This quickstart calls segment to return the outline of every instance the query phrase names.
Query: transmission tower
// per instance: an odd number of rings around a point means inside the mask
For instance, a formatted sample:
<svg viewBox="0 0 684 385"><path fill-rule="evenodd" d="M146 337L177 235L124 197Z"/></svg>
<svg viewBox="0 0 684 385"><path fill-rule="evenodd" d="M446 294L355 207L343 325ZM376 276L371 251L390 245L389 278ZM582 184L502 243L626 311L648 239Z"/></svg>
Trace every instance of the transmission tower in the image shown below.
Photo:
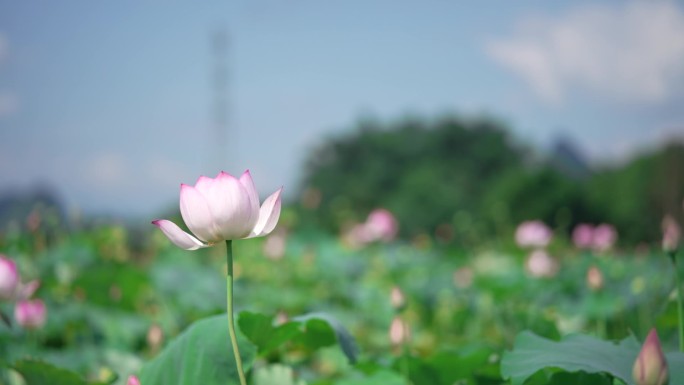
<svg viewBox="0 0 684 385"><path fill-rule="evenodd" d="M227 32L222 28L215 31L211 37L211 43L213 56L212 83L212 118L213 131L210 137L211 142L209 146L211 154L211 169L229 170L235 160L237 148L236 143L236 135L230 135L230 146L229 143L229 101L228 88L229 84L228 63L228 57L229 41Z"/></svg>

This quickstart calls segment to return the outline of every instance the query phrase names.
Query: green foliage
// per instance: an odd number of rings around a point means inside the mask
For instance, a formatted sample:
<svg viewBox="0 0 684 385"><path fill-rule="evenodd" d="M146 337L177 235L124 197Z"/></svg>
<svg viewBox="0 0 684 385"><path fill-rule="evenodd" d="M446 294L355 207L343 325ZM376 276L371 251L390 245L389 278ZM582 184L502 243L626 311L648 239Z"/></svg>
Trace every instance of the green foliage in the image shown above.
<svg viewBox="0 0 684 385"><path fill-rule="evenodd" d="M453 214L462 210L474 215L480 195L486 192L493 182L507 170L521 163L522 152L511 145L507 133L495 123L487 120L468 122L453 118L448 118L429 124L414 120L403 121L389 127L381 127L373 123L363 125L353 135L329 140L310 156L306 164L304 185L320 190L322 197L321 206L317 213L325 225L332 227L349 220L360 220L374 207L385 207L398 215L404 234L415 234L425 231L432 231L438 224L451 223Z"/></svg>
<svg viewBox="0 0 684 385"><path fill-rule="evenodd" d="M306 385L305 381L299 381L295 380L293 370L289 367L277 364L275 365L270 365L266 367L257 369L254 374L253 385Z"/></svg>
<svg viewBox="0 0 684 385"><path fill-rule="evenodd" d="M674 215L682 222L684 218L681 207L684 196L684 144L673 143L661 150L646 154L626 164L601 168L595 173L585 165L574 165L558 161L559 153L535 160L530 152L515 144L502 123L486 119L468 121L454 116L434 121L411 119L383 125L375 122L363 122L344 136L330 138L308 156L305 166L302 189L320 192L321 200L315 211L305 208L300 211L301 225L320 226L337 232L353 222L361 222L373 208L383 207L393 212L399 220L402 234L408 236L439 233L437 229L463 244L480 244L496 231L507 232L523 220L540 219L568 234L574 225L584 222L596 224L606 222L616 225L622 242L630 244L660 240L660 221L666 213Z"/></svg>
<svg viewBox="0 0 684 385"><path fill-rule="evenodd" d="M65 369L56 367L48 363L36 360L24 359L14 363L13 369L21 374L27 385L87 385L89 384L76 373Z"/></svg>
<svg viewBox="0 0 684 385"><path fill-rule="evenodd" d="M622 237L633 241L658 240L662 235L660 225L662 218L665 214L673 215L680 223L684 222L682 207L684 196L684 144L672 144L659 151L647 154L630 162L623 167L606 169L599 172L590 180L586 190L591 210L608 222L616 224Z"/></svg>
<svg viewBox="0 0 684 385"><path fill-rule="evenodd" d="M257 346L260 355L266 355L287 342L298 344L311 351L338 343L351 364L356 361L357 349L352 336L337 320L326 314L309 314L297 317L279 326L273 326L273 318L265 315L245 311L240 313L238 323L240 329L249 340Z"/></svg>
<svg viewBox="0 0 684 385"><path fill-rule="evenodd" d="M359 378L350 378L337 381L334 385L406 385L406 380L397 373L386 370L379 370L367 376Z"/></svg>
<svg viewBox="0 0 684 385"><path fill-rule="evenodd" d="M204 384L208 385L229 384L239 384L236 366L228 335L228 322L225 315L220 315L198 321L192 325L165 348L163 352L144 366L140 376L141 383L147 385L189 385ZM238 341L242 360L245 370L249 370L256 355L256 347L238 333Z"/></svg>
<svg viewBox="0 0 684 385"><path fill-rule="evenodd" d="M568 372L584 372L585 374L554 375L549 383L564 383L574 377L578 379L583 376L583 383L607 383L596 376L590 374L608 374L620 380L629 385L634 385L632 370L635 361L641 347L634 337L629 337L616 344L585 335L571 335L558 342L545 339L527 331L519 333L512 352L505 352L501 364L501 373L504 378L510 379L513 385L522 385L529 378L539 371L545 369L561 369ZM665 354L669 365L670 385L684 385L684 353L677 352ZM591 375L586 378L586 374Z"/></svg>

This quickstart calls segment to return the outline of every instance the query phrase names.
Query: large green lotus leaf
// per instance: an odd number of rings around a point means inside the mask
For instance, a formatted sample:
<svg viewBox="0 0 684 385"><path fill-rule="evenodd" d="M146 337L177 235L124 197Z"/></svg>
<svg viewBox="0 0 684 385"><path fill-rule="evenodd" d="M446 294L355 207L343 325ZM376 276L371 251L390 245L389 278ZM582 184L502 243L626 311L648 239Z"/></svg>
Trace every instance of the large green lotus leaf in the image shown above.
<svg viewBox="0 0 684 385"><path fill-rule="evenodd" d="M26 382L26 385L87 385L89 384L76 373L69 370L57 367L45 362L31 359L25 359L16 362L12 365L13 369L20 373Z"/></svg>
<svg viewBox="0 0 684 385"><path fill-rule="evenodd" d="M240 329L249 340L257 346L260 354L265 355L277 348L297 335L301 333L299 323L293 322L288 322L279 326L273 326L273 318L262 314L244 311L239 314L238 323Z"/></svg>
<svg viewBox="0 0 684 385"><path fill-rule="evenodd" d="M226 315L218 315L201 320L194 323L170 343L159 355L144 366L141 372L141 383L147 385L211 385L240 384L228 332L228 323ZM238 332L238 343L245 372L250 368L256 355L256 347Z"/></svg>
<svg viewBox="0 0 684 385"><path fill-rule="evenodd" d="M569 372L576 372L581 371L589 374L608 373L629 385L634 385L632 374L633 365L641 347L634 337L629 337L618 343L604 341L591 336L577 334L569 336L558 342L549 340L538 336L528 331L522 331L516 338L513 351L505 352L501 364L501 373L504 378L510 379L513 385L521 385L530 377L541 369L548 368L556 368ZM684 354L677 352L665 354L669 365L670 385L684 385Z"/></svg>
<svg viewBox="0 0 684 385"><path fill-rule="evenodd" d="M355 340L349 331L334 317L327 313L317 312L295 317L294 321L305 322L305 332L302 337L309 345L315 348L331 345L331 343L320 343L316 341L330 340L331 331L333 344L336 339L342 351L348 359L350 364L354 364L357 360L358 350Z"/></svg>
<svg viewBox="0 0 684 385"><path fill-rule="evenodd" d="M443 351L434 355L427 360L428 365L437 372L440 379L440 384L452 384L456 383L460 380L466 379L471 382L474 382L474 376L481 368L488 364L488 360L491 353L488 349L482 348L467 352L461 352Z"/></svg>
<svg viewBox="0 0 684 385"><path fill-rule="evenodd" d="M251 342L258 346L260 354L265 355L277 348L287 341L291 341L313 350L333 345L337 342L350 363L355 363L358 350L353 338L346 328L332 316L324 313L313 313L295 317L290 321L278 326L273 326L273 317L261 314L244 311L239 314L238 322L240 329Z"/></svg>

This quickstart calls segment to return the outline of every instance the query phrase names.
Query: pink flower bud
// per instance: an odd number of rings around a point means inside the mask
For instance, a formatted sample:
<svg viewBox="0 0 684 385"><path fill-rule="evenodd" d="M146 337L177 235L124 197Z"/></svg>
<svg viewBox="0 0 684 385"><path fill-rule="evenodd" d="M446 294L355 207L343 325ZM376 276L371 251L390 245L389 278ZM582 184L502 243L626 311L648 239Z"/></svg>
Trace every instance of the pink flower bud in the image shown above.
<svg viewBox="0 0 684 385"><path fill-rule="evenodd" d="M42 300L36 299L38 300L25 300L17 302L15 306L15 311L14 313L15 319L19 325L27 329L34 329L41 328L45 323L47 310Z"/></svg>
<svg viewBox="0 0 684 385"><path fill-rule="evenodd" d="M397 310L401 310L405 306L406 302L405 297L403 293L399 287L395 286L391 289L390 297L390 301L393 307Z"/></svg>
<svg viewBox="0 0 684 385"><path fill-rule="evenodd" d="M521 247L535 247L542 248L547 246L550 242L553 235L551 229L542 222L538 220L526 221L521 223L516 230L515 237L516 243Z"/></svg>
<svg viewBox="0 0 684 385"><path fill-rule="evenodd" d="M678 248L681 234L681 230L679 225L674 218L670 215L666 215L662 222L663 238L662 242L663 250L667 252L671 252L676 250Z"/></svg>
<svg viewBox="0 0 684 385"><path fill-rule="evenodd" d="M0 300L9 300L14 298L19 281L19 275L14 261L0 254Z"/></svg>
<svg viewBox="0 0 684 385"><path fill-rule="evenodd" d="M651 329L634 364L633 371L633 377L637 385L662 385L667 383L668 379L668 371L667 364L657 333L655 329Z"/></svg>
<svg viewBox="0 0 684 385"><path fill-rule="evenodd" d="M403 344L407 342L410 338L410 330L407 323L397 316L392 321L390 325L389 334L390 341L393 345L398 346Z"/></svg>
<svg viewBox="0 0 684 385"><path fill-rule="evenodd" d="M141 385L140 381L139 380L135 375L132 375L128 377L127 384L125 385Z"/></svg>
<svg viewBox="0 0 684 385"><path fill-rule="evenodd" d="M603 288L603 275L600 269L596 266L591 266L587 272L586 278L587 286L593 291L597 291Z"/></svg>

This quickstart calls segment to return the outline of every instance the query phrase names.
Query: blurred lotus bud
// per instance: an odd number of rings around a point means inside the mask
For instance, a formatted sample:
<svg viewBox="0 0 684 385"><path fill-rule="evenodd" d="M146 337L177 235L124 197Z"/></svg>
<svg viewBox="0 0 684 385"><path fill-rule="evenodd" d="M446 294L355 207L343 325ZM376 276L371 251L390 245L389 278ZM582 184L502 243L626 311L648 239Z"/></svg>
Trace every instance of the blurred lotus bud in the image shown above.
<svg viewBox="0 0 684 385"><path fill-rule="evenodd" d="M19 282L19 275L14 261L1 254L0 255L0 300L8 300L14 298L15 293Z"/></svg>
<svg viewBox="0 0 684 385"><path fill-rule="evenodd" d="M17 286L16 292L14 297L16 301L26 300L32 297L32 296L39 287L41 282L37 280L33 280L25 284L21 283L20 282Z"/></svg>
<svg viewBox="0 0 684 385"><path fill-rule="evenodd" d="M395 310L399 311L403 309L405 307L406 303L405 297L404 294L399 287L395 286L391 289L390 297L390 301Z"/></svg>
<svg viewBox="0 0 684 385"><path fill-rule="evenodd" d="M547 246L550 242L552 237L552 230L542 222L538 220L526 221L521 223L517 228L515 235L516 243L521 247L535 247L542 248Z"/></svg>
<svg viewBox="0 0 684 385"><path fill-rule="evenodd" d="M546 251L540 250L534 250L528 257L525 263L526 270L531 276L539 278L547 278L555 276L557 273L559 268L558 264Z"/></svg>
<svg viewBox="0 0 684 385"><path fill-rule="evenodd" d="M668 381L668 369L667 364L657 333L655 329L651 329L634 364L633 371L633 378L637 385L665 385Z"/></svg>
<svg viewBox="0 0 684 385"><path fill-rule="evenodd" d="M141 385L141 384L139 380L136 376L132 375L128 378L126 385Z"/></svg>
<svg viewBox="0 0 684 385"><path fill-rule="evenodd" d="M158 351L163 343L164 337L163 331L159 325L154 324L149 327L146 337L146 340L148 345L152 351Z"/></svg>
<svg viewBox="0 0 684 385"><path fill-rule="evenodd" d="M353 224L343 235L343 241L348 245L354 248L362 247L372 241L367 233L366 228L364 224Z"/></svg>
<svg viewBox="0 0 684 385"><path fill-rule="evenodd" d="M612 248L617 239L617 233L615 229L612 225L608 224L602 224L597 226L594 230L593 235L593 248L597 251L603 252L608 250Z"/></svg>
<svg viewBox="0 0 684 385"><path fill-rule="evenodd" d="M594 227L589 224L578 224L574 229L572 234L572 238L574 245L578 248L583 249L587 249L592 247L593 243L593 237Z"/></svg>
<svg viewBox="0 0 684 385"><path fill-rule="evenodd" d="M29 329L36 329L40 328L45 324L47 311L45 305L42 300L36 299L38 300L29 300L16 302L14 315L17 323L24 328Z"/></svg>
<svg viewBox="0 0 684 385"><path fill-rule="evenodd" d="M676 251L678 247L681 234L681 230L679 225L674 218L670 215L666 215L662 222L663 238L662 242L663 250L667 252L672 252Z"/></svg>
<svg viewBox="0 0 684 385"><path fill-rule="evenodd" d="M474 273L471 267L465 266L456 270L453 274L453 282L455 286L461 289L465 289L471 286L473 282L474 277Z"/></svg>
<svg viewBox="0 0 684 385"><path fill-rule="evenodd" d="M277 326L284 324L288 322L289 322L289 318L286 312L281 310L280 312L279 310L275 317L274 324Z"/></svg>
<svg viewBox="0 0 684 385"><path fill-rule="evenodd" d="M394 346L398 346L402 345L406 343L410 340L410 330L408 324L404 321L397 315L392 321L390 325L389 334L390 341Z"/></svg>
<svg viewBox="0 0 684 385"><path fill-rule="evenodd" d="M593 291L597 291L603 289L603 275L600 269L596 266L592 266L587 270L586 280L587 286Z"/></svg>
<svg viewBox="0 0 684 385"><path fill-rule="evenodd" d="M370 238L373 240L380 240L387 242L394 239L398 231L398 223L393 214L389 211L385 209L374 209L369 215L366 221L365 226Z"/></svg>
<svg viewBox="0 0 684 385"><path fill-rule="evenodd" d="M268 258L272 260L279 260L283 258L285 254L286 246L286 237L285 233L279 230L278 230L267 237L263 245L263 249L264 255Z"/></svg>

